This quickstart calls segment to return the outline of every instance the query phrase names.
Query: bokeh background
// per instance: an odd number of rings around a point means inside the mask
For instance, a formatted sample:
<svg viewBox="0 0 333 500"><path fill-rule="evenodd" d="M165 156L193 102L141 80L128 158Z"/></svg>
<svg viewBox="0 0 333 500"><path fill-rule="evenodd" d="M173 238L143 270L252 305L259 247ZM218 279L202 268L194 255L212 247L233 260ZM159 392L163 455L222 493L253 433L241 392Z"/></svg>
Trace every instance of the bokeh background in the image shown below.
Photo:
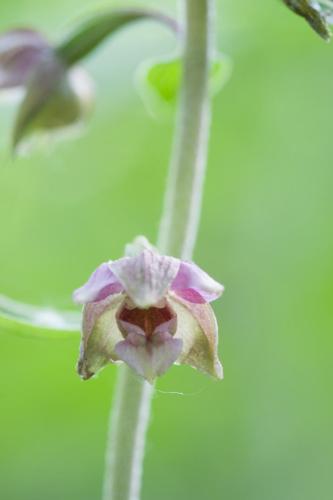
<svg viewBox="0 0 333 500"><path fill-rule="evenodd" d="M175 367L158 382L148 439L143 490L143 500L197 499L222 500L330 500L332 496L333 439L332 434L333 275L332 186L333 47L326 44L277 0L218 0L218 47L234 59L233 78L214 102L214 115L201 229L195 256L197 263L226 285L225 297L214 305L221 327L220 351L225 369L225 381L216 383L185 367ZM31 303L71 308L71 293L101 261L121 255L124 244L140 233L154 240L160 214L173 126L173 119L156 122L148 116L133 86L133 76L140 61L174 51L174 39L165 30L147 23L122 32L84 63L95 79L98 96L94 116L84 137L13 161L8 149L9 132L16 107L1 103L0 138L0 292ZM0 331L0 497L4 500L94 500L100 498L108 414L116 376L116 368L105 369L96 379L83 383L75 373L79 337L42 338ZM36 25L56 41L96 4L95 0L1 0L0 28L4 30L17 25ZM159 6L175 12L175 1L159 1Z"/></svg>

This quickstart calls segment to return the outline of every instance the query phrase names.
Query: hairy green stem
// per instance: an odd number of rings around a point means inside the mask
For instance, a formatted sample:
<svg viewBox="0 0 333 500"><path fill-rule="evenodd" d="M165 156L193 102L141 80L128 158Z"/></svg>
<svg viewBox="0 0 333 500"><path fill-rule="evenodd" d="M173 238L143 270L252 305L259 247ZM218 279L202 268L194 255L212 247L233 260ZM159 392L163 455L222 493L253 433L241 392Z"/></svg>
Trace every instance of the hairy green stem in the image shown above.
<svg viewBox="0 0 333 500"><path fill-rule="evenodd" d="M145 381L138 378L126 365L122 365L119 369L116 392L110 419L110 431L106 461L106 469L103 496L103 500L133 500L140 498L140 491L146 429L148 425L153 387Z"/></svg>
<svg viewBox="0 0 333 500"><path fill-rule="evenodd" d="M208 93L208 81L211 29L210 23L213 5L213 0L185 0L185 25L183 63L183 75L180 101L163 215L158 238L158 246L161 252L189 259L191 258L197 234L200 215L202 194L206 162L210 115L210 105ZM140 496L140 488L146 431L148 426L153 389L148 383L133 376L125 365L120 371L116 394L111 417L103 500L138 500Z"/></svg>
<svg viewBox="0 0 333 500"><path fill-rule="evenodd" d="M200 216L203 187L207 156L207 149L210 121L210 101L208 93L208 84L212 31L211 22L213 6L213 0L187 0L186 5L186 21L185 46L183 68L183 80L172 157L170 167L163 214L160 229L158 246L161 252L191 260L197 234Z"/></svg>

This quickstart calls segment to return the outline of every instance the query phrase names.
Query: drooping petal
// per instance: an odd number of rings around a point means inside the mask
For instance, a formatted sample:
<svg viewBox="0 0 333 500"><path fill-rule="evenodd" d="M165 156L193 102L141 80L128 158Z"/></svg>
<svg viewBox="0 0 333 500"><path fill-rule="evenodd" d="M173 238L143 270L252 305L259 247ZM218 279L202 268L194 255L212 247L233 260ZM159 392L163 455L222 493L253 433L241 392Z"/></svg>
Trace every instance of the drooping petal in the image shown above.
<svg viewBox="0 0 333 500"><path fill-rule="evenodd" d="M178 326L175 338L180 338L183 343L182 350L176 364L186 364L216 378L223 379L223 369L218 357L218 328L215 316L213 310L209 304L196 304L185 301L178 297L174 298L170 298L170 302L177 315L178 321Z"/></svg>
<svg viewBox="0 0 333 500"><path fill-rule="evenodd" d="M147 339L144 335L137 334L133 332L129 334L125 340L118 343L115 347L115 352L119 359L123 360L127 364L139 375L143 377L148 381L152 383L157 376L163 375L179 356L181 352L183 343L181 339L176 339L166 332L154 335L151 339Z"/></svg>
<svg viewBox="0 0 333 500"><path fill-rule="evenodd" d="M146 308L157 304L165 297L170 285L176 276L179 268L179 260L174 258L160 255L153 250L146 249L140 254L133 257L125 257L116 261L112 262L110 266L112 271L122 285L125 291L137 307Z"/></svg>
<svg viewBox="0 0 333 500"><path fill-rule="evenodd" d="M117 361L118 359L115 349L116 344L123 338L118 328L116 318L116 312L124 299L122 294L108 296L105 300L85 305L83 311L82 334L80 349L80 357L78 363L78 372L83 379L88 379L109 363Z"/></svg>
<svg viewBox="0 0 333 500"><path fill-rule="evenodd" d="M111 271L109 263L102 263L91 276L86 284L74 292L73 297L75 302L79 304L86 304L103 300L110 295L120 293L122 290L122 286L117 279L113 272Z"/></svg>
<svg viewBox="0 0 333 500"><path fill-rule="evenodd" d="M171 289L179 296L190 302L194 303L201 304L215 300L222 294L224 287L212 278L194 263L186 262L182 261L177 274L171 285Z"/></svg>
<svg viewBox="0 0 333 500"><path fill-rule="evenodd" d="M43 56L44 51L49 49L49 44L41 34L33 30L27 29L15 29L7 32L0 36L0 89L7 89L25 85L31 74L38 65Z"/></svg>

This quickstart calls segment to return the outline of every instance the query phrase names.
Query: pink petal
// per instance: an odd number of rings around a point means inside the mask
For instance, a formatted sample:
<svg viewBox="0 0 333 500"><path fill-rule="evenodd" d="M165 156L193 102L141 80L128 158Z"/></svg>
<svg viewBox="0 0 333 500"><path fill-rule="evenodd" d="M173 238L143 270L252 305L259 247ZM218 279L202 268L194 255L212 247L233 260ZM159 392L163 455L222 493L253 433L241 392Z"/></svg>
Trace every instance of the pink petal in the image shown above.
<svg viewBox="0 0 333 500"><path fill-rule="evenodd" d="M215 300L222 294L224 287L212 278L194 263L181 261L178 273L172 283L171 288L176 294L189 302L200 304Z"/></svg>
<svg viewBox="0 0 333 500"><path fill-rule="evenodd" d="M112 272L108 263L103 263L93 273L86 284L74 292L73 297L74 301L79 304L87 304L87 303L100 301L111 295L119 293L123 290L122 286L117 279L113 272Z"/></svg>
<svg viewBox="0 0 333 500"><path fill-rule="evenodd" d="M169 334L165 334L160 338L155 338L153 342L147 340L140 335L130 334L125 341L119 342L115 347L115 352L117 356L131 367L136 373L152 383L155 378L165 373L168 369L178 358L182 349L182 341L179 339L175 339Z"/></svg>
<svg viewBox="0 0 333 500"><path fill-rule="evenodd" d="M49 45L39 32L27 29L19 29L7 32L0 36L0 89L11 88L24 85L32 72L38 65L42 58L45 51L50 49Z"/></svg>
<svg viewBox="0 0 333 500"><path fill-rule="evenodd" d="M125 257L113 262L110 266L114 274L122 285L125 291L137 307L146 308L157 304L165 297L167 292L179 269L179 260L171 257L162 256L152 249L145 249L142 253L133 257Z"/></svg>
<svg viewBox="0 0 333 500"><path fill-rule="evenodd" d="M0 35L0 57L12 50L22 47L28 47L41 48L48 47L49 45L42 34L40 32L27 28L18 28L20 29L15 29L5 32Z"/></svg>

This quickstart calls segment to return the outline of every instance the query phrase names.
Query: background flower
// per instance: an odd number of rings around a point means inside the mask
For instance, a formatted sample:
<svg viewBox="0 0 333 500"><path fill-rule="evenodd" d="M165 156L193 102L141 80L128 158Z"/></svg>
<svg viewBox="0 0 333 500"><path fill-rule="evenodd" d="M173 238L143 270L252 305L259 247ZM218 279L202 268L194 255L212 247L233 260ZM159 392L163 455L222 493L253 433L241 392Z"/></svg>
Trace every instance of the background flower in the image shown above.
<svg viewBox="0 0 333 500"><path fill-rule="evenodd" d="M83 124L91 109L93 98L93 87L90 79L82 69L75 66L69 70L54 49L39 32L28 29L15 29L0 35L0 89L8 90L20 87L24 89L24 95L23 100L19 107L15 121L12 141L14 150L18 148L23 139L27 143L27 138L42 133L49 135L78 127Z"/></svg>

